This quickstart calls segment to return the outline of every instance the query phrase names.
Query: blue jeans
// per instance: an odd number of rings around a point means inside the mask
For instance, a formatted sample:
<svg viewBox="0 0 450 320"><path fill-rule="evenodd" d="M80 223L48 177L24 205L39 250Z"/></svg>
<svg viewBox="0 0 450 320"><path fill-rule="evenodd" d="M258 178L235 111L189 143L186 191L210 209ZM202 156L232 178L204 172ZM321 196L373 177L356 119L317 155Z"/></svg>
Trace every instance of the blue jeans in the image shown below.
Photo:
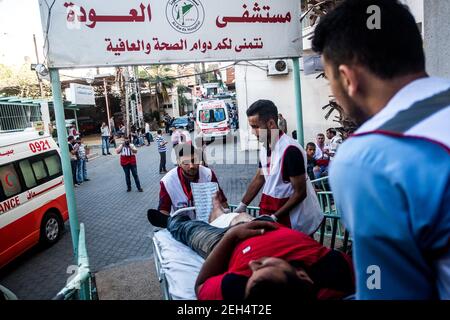
<svg viewBox="0 0 450 320"><path fill-rule="evenodd" d="M169 217L167 229L177 241L184 243L192 249L204 259L210 254L215 246L222 238L225 233L229 228L220 228L214 227L202 221L192 220L186 215L178 215L170 218Z"/></svg>
<svg viewBox="0 0 450 320"><path fill-rule="evenodd" d="M129 165L122 166L125 173L126 182L128 189L131 189L131 184L130 171L133 176L137 189L141 189L140 181L138 175L137 170L137 166L135 165L127 164Z"/></svg>
<svg viewBox="0 0 450 320"><path fill-rule="evenodd" d="M87 179L87 170L86 166L87 160L85 159L79 159L77 162L77 168L76 172L77 180L78 183L81 183Z"/></svg>
<svg viewBox="0 0 450 320"><path fill-rule="evenodd" d="M110 153L109 150L109 136L102 136L102 154ZM105 153L105 149L107 150Z"/></svg>
<svg viewBox="0 0 450 320"><path fill-rule="evenodd" d="M211 252L227 231L233 227L221 228L214 227L205 222L197 220L192 220L186 215L178 215L170 218L169 217L167 229L176 240L181 242L188 246L203 258L206 259ZM273 222L272 218L268 216L262 216L255 219L255 220L259 220Z"/></svg>

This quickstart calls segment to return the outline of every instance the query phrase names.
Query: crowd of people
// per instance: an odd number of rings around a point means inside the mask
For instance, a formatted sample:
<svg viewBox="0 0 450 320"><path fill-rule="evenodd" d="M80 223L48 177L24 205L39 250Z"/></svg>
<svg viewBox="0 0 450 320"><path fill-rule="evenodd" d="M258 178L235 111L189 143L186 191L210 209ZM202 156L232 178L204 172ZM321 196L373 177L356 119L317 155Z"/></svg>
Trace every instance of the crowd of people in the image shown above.
<svg viewBox="0 0 450 320"><path fill-rule="evenodd" d="M307 172L309 179L316 180L328 176L328 168L331 161L332 161L336 154L338 147L343 143L343 139L340 137L335 128L330 128L326 130L326 137L328 138L328 142L326 142L324 133L318 133L316 137L316 142L308 142L305 149L307 157Z"/></svg>
<svg viewBox="0 0 450 320"><path fill-rule="evenodd" d="M73 181L75 186L80 186L84 182L90 180L87 175L88 150L83 142L81 137L79 135L75 140L74 136L68 136L68 144L71 162L72 175Z"/></svg>

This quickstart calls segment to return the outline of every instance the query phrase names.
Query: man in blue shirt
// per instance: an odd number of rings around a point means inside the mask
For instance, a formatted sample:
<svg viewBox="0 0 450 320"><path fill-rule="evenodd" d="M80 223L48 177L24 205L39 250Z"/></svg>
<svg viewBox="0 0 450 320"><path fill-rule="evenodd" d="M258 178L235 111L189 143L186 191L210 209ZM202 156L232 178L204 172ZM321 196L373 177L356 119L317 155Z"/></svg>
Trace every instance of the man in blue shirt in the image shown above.
<svg viewBox="0 0 450 320"><path fill-rule="evenodd" d="M356 273L358 299L450 299L450 131L447 126L450 115L450 81L429 77L425 70L425 60L421 35L409 10L397 0L347 0L343 4L323 18L315 30L313 49L322 54L325 72L337 101L347 115L360 127L340 148L330 167L330 181L337 207L354 240L353 250ZM375 6L379 9L380 26L376 26L368 8Z"/></svg>

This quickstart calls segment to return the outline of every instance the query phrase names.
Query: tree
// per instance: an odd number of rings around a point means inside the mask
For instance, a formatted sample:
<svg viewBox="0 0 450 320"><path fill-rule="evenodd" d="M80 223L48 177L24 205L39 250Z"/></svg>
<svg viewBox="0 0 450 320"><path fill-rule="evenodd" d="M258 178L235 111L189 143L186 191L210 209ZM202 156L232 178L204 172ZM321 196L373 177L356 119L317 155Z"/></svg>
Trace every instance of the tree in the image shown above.
<svg viewBox="0 0 450 320"><path fill-rule="evenodd" d="M161 109L161 102L169 101L169 93L168 91L174 87L176 80L174 77L174 72L170 66L164 65L153 65L144 69L146 74L143 78L148 82L150 90L154 89L155 94L156 98L158 111L162 110Z"/></svg>
<svg viewBox="0 0 450 320"><path fill-rule="evenodd" d="M26 98L40 98L41 96L39 84L36 73L30 69L30 64L23 64L20 68L14 69L10 67L0 64L0 95L5 96L14 96ZM51 91L50 84L46 82L43 82L43 97L51 97Z"/></svg>
<svg viewBox="0 0 450 320"><path fill-rule="evenodd" d="M187 87L182 85L178 85L177 88L178 95L179 109L179 113L180 115L184 114L184 110L188 107L192 105L192 101L185 96L185 93L189 93L191 90Z"/></svg>
<svg viewBox="0 0 450 320"><path fill-rule="evenodd" d="M115 70L115 78L116 84L119 90L120 96L120 108L123 115L126 115L126 99L125 95L126 75L124 68L120 67L116 67Z"/></svg>

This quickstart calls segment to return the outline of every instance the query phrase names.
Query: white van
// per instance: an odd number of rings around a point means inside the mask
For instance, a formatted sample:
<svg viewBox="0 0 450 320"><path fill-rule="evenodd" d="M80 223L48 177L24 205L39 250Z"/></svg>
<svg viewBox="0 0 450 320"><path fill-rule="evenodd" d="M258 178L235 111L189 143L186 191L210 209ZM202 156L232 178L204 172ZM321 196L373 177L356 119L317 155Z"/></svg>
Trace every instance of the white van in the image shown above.
<svg viewBox="0 0 450 320"><path fill-rule="evenodd" d="M68 218L68 213L59 148L51 136L32 130L22 132L6 133L0 134L0 262L0 268L39 242L49 245L53 244L60 238L65 222Z"/></svg>
<svg viewBox="0 0 450 320"><path fill-rule="evenodd" d="M223 100L209 100L205 101L202 101L197 104L196 117L196 121L197 127L204 137L208 138L215 137L213 138L220 137L226 138L230 133L230 129L228 112L226 104Z"/></svg>

